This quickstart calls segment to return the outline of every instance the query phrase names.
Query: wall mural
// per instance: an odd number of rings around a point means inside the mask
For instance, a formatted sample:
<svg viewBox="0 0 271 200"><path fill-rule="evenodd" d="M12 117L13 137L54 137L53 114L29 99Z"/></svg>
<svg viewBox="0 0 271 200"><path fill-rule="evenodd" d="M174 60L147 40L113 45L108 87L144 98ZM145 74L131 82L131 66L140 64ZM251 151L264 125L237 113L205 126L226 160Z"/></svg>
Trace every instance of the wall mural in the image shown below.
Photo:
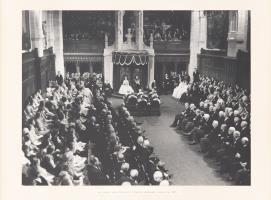
<svg viewBox="0 0 271 200"><path fill-rule="evenodd" d="M223 50L227 49L227 38L228 34L229 18L229 12L227 11L206 11L205 13L207 16L207 48L210 49L223 49Z"/></svg>

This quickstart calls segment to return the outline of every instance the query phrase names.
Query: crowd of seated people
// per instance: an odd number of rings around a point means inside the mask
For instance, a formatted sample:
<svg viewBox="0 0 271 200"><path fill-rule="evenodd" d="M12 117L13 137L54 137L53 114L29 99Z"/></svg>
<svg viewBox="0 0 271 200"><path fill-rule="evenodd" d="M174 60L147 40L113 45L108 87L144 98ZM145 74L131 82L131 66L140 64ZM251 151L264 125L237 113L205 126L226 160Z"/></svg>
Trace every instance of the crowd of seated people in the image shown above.
<svg viewBox="0 0 271 200"><path fill-rule="evenodd" d="M235 182L235 184L246 185L250 184L250 101L250 97L248 91L240 88L236 85L235 87L227 85L212 78L205 77L200 75L189 87L186 93L181 97L181 101L185 102L185 110L176 116L174 121L171 126L181 130L183 135L189 138L191 145L199 144L201 151L206 154L205 156L214 159L219 166L218 172L225 175L230 180Z"/></svg>
<svg viewBox="0 0 271 200"><path fill-rule="evenodd" d="M189 31L182 25L170 22L172 20L168 19L161 19L158 17L154 19L148 19L150 18L145 19L144 26L144 34L143 38L145 43L149 43L151 35L152 34L154 42L155 41L177 41L188 40L189 38Z"/></svg>
<svg viewBox="0 0 271 200"><path fill-rule="evenodd" d="M170 176L165 168L165 163L159 160L155 154L148 138L143 134L144 132L130 114L124 104L119 108L119 112L113 109L112 104L108 99L103 86L104 84L101 75L88 73L81 75L77 73L69 75L68 73L63 79L59 74L56 78L56 82L51 82L44 95L39 91L29 98L23 117L22 146L23 167L22 172L22 181L23 185L170 185Z"/></svg>
<svg viewBox="0 0 271 200"><path fill-rule="evenodd" d="M159 93L166 94L172 93L174 89L175 88L179 85L180 81L182 81L186 83L189 83L190 81L190 77L186 71L181 71L180 75L179 73L178 75L177 72L170 72L170 74L167 73L165 74L161 84L158 87L158 89Z"/></svg>
<svg viewBox="0 0 271 200"><path fill-rule="evenodd" d="M90 15L85 17L83 16L76 16L70 15L65 21L63 29L63 36L64 40L99 40L104 41L105 37L105 34L107 34L109 41L113 41L114 39L115 30L111 15L106 15L100 16Z"/></svg>
<svg viewBox="0 0 271 200"><path fill-rule="evenodd" d="M64 40L95 40L104 41L105 39L105 35L107 35L107 37L110 44L112 42L114 37L114 33L109 30L96 30L96 32L86 31L80 31L80 30L77 32L71 32L67 33L67 31L64 35Z"/></svg>
<svg viewBox="0 0 271 200"><path fill-rule="evenodd" d="M160 115L160 102L161 104L160 98L157 93L155 89L151 89L153 90L149 92L143 92L140 88L138 93L133 93L123 97L125 105L128 109L133 115L145 115L143 116L150 115Z"/></svg>

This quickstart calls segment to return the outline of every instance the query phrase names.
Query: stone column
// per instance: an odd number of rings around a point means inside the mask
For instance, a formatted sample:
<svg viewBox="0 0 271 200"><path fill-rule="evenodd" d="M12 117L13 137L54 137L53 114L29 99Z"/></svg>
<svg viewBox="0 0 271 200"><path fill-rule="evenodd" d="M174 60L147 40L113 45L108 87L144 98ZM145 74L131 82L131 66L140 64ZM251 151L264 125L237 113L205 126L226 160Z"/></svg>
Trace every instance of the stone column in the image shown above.
<svg viewBox="0 0 271 200"><path fill-rule="evenodd" d="M63 43L63 39L62 20L62 11L52 11L53 19L54 38L54 52L56 57L55 58L55 64L56 74L59 70L60 72L60 73L64 75L65 71L64 64Z"/></svg>
<svg viewBox="0 0 271 200"><path fill-rule="evenodd" d="M42 11L32 10L30 10L29 13L30 34L31 42L32 49L38 48L38 56L41 57L43 56L43 52L44 48L43 43L44 45L44 37L42 29Z"/></svg>
<svg viewBox="0 0 271 200"><path fill-rule="evenodd" d="M138 50L142 50L143 48L144 41L143 40L143 30L144 32L143 27L143 12L142 10L140 11L135 11L136 13L136 43Z"/></svg>
<svg viewBox="0 0 271 200"><path fill-rule="evenodd" d="M125 11L116 11L115 14L115 46L117 50L121 49L122 48L123 40L123 16Z"/></svg>
<svg viewBox="0 0 271 200"><path fill-rule="evenodd" d="M47 44L48 48L53 47L53 52L54 50L54 31L53 16L53 11L47 11L47 31L48 29L47 38L47 42L48 42Z"/></svg>
<svg viewBox="0 0 271 200"><path fill-rule="evenodd" d="M193 73L197 67L198 63L197 55L200 53L200 49L202 48L206 48L207 40L207 19L205 15L204 16L204 11L192 11L191 16L191 25L190 44L190 59L188 67L188 73L191 78L191 82L193 78Z"/></svg>
<svg viewBox="0 0 271 200"><path fill-rule="evenodd" d="M93 74L91 73L93 73L93 66L91 60L89 63L89 73Z"/></svg>
<svg viewBox="0 0 271 200"><path fill-rule="evenodd" d="M162 65L162 78L166 73L166 67L167 67L165 62L163 62Z"/></svg>
<svg viewBox="0 0 271 200"><path fill-rule="evenodd" d="M236 54L239 49L246 51L247 49L247 38L248 18L248 11L242 10L238 10L240 11L230 11L229 16L229 24L228 43L228 50L227 55L232 57L236 57Z"/></svg>
<svg viewBox="0 0 271 200"><path fill-rule="evenodd" d="M106 32L105 35L105 48L108 48L108 36Z"/></svg>
<svg viewBox="0 0 271 200"><path fill-rule="evenodd" d="M150 55L149 57L148 70L148 87L151 88L151 85L154 80L154 55Z"/></svg>
<svg viewBox="0 0 271 200"><path fill-rule="evenodd" d="M153 48L153 34L151 32L150 39L150 48Z"/></svg>
<svg viewBox="0 0 271 200"><path fill-rule="evenodd" d="M109 49L104 49L104 79L105 83L110 83L110 84L113 88L113 68L112 55L112 51Z"/></svg>
<svg viewBox="0 0 271 200"><path fill-rule="evenodd" d="M76 73L80 73L80 63L78 62L76 62Z"/></svg>
<svg viewBox="0 0 271 200"><path fill-rule="evenodd" d="M207 16L204 15L204 11L200 11L199 15L200 19L200 25L199 40L199 51L202 48L206 48L207 46Z"/></svg>

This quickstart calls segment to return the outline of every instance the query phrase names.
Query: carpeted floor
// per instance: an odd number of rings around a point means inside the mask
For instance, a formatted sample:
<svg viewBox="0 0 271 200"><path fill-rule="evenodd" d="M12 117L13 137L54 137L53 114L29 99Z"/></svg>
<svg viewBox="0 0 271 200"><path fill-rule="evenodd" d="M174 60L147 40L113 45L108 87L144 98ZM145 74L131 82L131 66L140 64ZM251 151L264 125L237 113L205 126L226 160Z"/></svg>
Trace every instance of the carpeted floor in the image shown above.
<svg viewBox="0 0 271 200"><path fill-rule="evenodd" d="M162 103L160 108L161 112L161 116L141 117L136 117L137 122L143 122L142 126L144 130L146 130L145 134L150 140L155 152L161 160L165 162L168 169L173 176L172 181L174 185L231 185L226 180L214 171L217 167L213 161L205 158L199 151L199 146L197 145L193 146L189 145L187 139L178 131L173 128L169 127L177 113L181 112L185 108L182 104L171 98L171 95L162 95L161 98ZM112 100L114 107L118 107L121 103L123 99L112 98Z"/></svg>

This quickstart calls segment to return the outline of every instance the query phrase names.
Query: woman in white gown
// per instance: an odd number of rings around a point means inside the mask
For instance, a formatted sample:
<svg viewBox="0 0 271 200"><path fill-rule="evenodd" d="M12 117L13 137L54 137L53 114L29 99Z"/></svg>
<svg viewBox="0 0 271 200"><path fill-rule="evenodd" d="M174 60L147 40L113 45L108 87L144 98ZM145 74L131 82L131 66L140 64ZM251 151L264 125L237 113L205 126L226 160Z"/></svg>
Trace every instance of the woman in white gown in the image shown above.
<svg viewBox="0 0 271 200"><path fill-rule="evenodd" d="M134 92L133 88L129 85L129 81L128 80L126 75L124 80L119 90L119 94L126 95L133 93L134 93Z"/></svg>
<svg viewBox="0 0 271 200"><path fill-rule="evenodd" d="M185 81L180 80L180 82L178 86L174 89L172 97L178 99L180 99L184 92L185 93L187 91L188 85Z"/></svg>

